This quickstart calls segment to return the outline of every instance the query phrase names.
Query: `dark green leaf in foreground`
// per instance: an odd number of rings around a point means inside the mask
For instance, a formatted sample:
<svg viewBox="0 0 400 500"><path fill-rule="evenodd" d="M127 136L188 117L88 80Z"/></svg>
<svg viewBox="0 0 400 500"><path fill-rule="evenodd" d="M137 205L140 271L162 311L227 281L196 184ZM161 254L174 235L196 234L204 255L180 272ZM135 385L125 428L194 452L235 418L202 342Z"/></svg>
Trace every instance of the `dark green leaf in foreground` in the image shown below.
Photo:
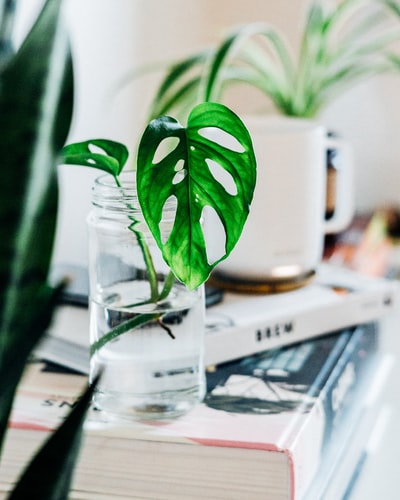
<svg viewBox="0 0 400 500"><path fill-rule="evenodd" d="M239 117L223 105L214 103L202 103L194 108L189 117L186 128L170 117L165 116L152 121L144 132L139 146L137 172L137 188L139 200L146 221L158 245L162 249L163 257L178 279L192 289L203 283L217 263L227 257L237 243L248 215L256 180L256 163L250 135ZM209 262L201 223L205 207L211 207L218 215L226 234L224 254L214 262ZM174 225L166 241L162 240L159 224L162 219L165 202L172 199L177 203ZM162 158L158 159L159 148L171 141L170 148L161 153Z"/></svg>
<svg viewBox="0 0 400 500"><path fill-rule="evenodd" d="M73 75L67 34L60 23L61 0L48 0L26 38L17 52L7 58L0 70L0 155L1 159L0 180L0 221L1 229L0 252L0 366L3 371L9 366L8 375L0 377L0 439L3 439L12 402L12 398L30 351L49 323L55 303L55 296L46 284L52 253L56 223L58 194L56 163L68 133L72 112Z"/></svg>
<svg viewBox="0 0 400 500"><path fill-rule="evenodd" d="M9 497L9 500L18 500L36 498L43 500L63 500L68 498L75 464L78 456L82 434L82 428L87 410L97 381L87 388L78 403L65 420L51 435L27 467L19 480L17 485Z"/></svg>
<svg viewBox="0 0 400 500"><path fill-rule="evenodd" d="M33 348L49 326L54 309L59 301L62 290L62 286L54 289L44 284L40 289L38 288L34 303L36 307L29 311L29 327L24 327L27 334L23 340L17 337L21 341L9 343L5 351L3 359L0 365L0 449L7 430L9 414L10 414L18 383L25 368L28 359Z"/></svg>

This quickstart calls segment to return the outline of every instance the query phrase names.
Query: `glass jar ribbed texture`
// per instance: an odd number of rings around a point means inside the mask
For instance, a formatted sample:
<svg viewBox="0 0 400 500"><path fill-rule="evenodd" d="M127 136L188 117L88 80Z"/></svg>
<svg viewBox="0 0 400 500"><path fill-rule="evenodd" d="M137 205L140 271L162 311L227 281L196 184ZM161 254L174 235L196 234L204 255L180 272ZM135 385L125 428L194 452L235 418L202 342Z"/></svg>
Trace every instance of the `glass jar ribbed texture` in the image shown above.
<svg viewBox="0 0 400 500"><path fill-rule="evenodd" d="M117 415L138 419L157 419L170 418L186 412L203 398L205 389L205 379L203 362L204 338L204 287L191 291L173 277L144 221L137 198L134 172L125 172L120 179L120 187L109 174L96 179L92 195L93 208L88 217L89 245L91 379L102 369L103 374L94 397L94 404L98 409ZM174 220L175 207L173 201L165 207L160 227L163 238L167 238Z"/></svg>

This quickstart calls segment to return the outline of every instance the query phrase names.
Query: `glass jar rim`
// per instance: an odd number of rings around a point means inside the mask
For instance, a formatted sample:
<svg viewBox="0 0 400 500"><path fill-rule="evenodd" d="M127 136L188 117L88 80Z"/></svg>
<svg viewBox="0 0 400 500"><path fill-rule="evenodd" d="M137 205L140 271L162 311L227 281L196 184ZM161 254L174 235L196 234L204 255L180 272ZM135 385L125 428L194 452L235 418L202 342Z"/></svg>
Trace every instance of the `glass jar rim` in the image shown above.
<svg viewBox="0 0 400 500"><path fill-rule="evenodd" d="M121 185L118 185L112 175L106 173L99 176L95 179L92 189L92 204L96 207L103 208L109 210L124 212L131 212L137 214L141 214L141 209L137 195L135 170L122 171L118 177ZM164 209L169 212L168 219L174 219L174 215L178 204L176 197L172 196L165 201Z"/></svg>
<svg viewBox="0 0 400 500"><path fill-rule="evenodd" d="M108 188L115 188L116 190L127 189L136 189L136 178L134 170L123 171L119 174L118 178L122 186L118 186L114 178L111 174L105 173L97 177L94 182L96 186Z"/></svg>
<svg viewBox="0 0 400 500"><path fill-rule="evenodd" d="M92 189L92 204L95 206L107 209L127 212L134 211L140 212L136 188L136 179L133 171L127 171L121 173L119 177L120 185L118 185L112 175L106 173L99 176L95 179Z"/></svg>

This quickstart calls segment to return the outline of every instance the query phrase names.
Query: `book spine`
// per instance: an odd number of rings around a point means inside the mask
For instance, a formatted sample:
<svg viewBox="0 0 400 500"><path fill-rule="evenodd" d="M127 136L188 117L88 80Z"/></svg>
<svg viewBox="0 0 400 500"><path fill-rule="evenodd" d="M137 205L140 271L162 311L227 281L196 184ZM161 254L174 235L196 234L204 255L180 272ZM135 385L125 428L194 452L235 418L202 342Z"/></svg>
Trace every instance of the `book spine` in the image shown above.
<svg viewBox="0 0 400 500"><path fill-rule="evenodd" d="M361 402L370 385L372 385L374 368L377 364L379 356L378 339L379 326L376 322L357 327L352 332L348 342L341 355L331 368L327 365L327 372L323 383L317 379L325 377L323 369L308 393L316 397L315 403L310 410L305 426L299 430L295 422L286 434L287 448L291 457L293 484L293 498L301 498L324 463L324 457L328 455L337 438L341 435L343 425L346 425L351 415L359 412L359 407L357 403ZM320 438L320 447L315 450L312 457L308 457L307 450L314 447L310 444L318 442ZM317 437L317 429L321 430ZM309 458L308 466L304 466Z"/></svg>

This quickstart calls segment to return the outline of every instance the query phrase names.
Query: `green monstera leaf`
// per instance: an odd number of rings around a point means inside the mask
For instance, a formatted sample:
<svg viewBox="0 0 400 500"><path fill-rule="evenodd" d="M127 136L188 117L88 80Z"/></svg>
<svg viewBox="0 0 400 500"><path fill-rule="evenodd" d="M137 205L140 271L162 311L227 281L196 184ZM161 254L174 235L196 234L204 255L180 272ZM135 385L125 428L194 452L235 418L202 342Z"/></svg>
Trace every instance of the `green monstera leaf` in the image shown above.
<svg viewBox="0 0 400 500"><path fill-rule="evenodd" d="M177 278L192 289L203 283L217 264L228 256L238 241L249 212L256 181L256 162L249 133L240 118L226 107L220 104L207 102L196 106L190 114L186 128L173 118L165 116L154 120L148 125L139 144L137 168L137 193L144 217L165 259ZM205 207L211 207L217 214L225 231L225 251L215 262L209 262L202 224ZM174 224L166 242L162 239L160 228L165 203L171 199L176 199L176 210ZM174 147L162 152L163 144L175 141Z"/></svg>
<svg viewBox="0 0 400 500"><path fill-rule="evenodd" d="M125 165L129 155L127 147L120 143L114 141L102 139L94 139L64 146L62 152L64 164L80 165L87 166L101 170L110 174L117 180L120 173Z"/></svg>

